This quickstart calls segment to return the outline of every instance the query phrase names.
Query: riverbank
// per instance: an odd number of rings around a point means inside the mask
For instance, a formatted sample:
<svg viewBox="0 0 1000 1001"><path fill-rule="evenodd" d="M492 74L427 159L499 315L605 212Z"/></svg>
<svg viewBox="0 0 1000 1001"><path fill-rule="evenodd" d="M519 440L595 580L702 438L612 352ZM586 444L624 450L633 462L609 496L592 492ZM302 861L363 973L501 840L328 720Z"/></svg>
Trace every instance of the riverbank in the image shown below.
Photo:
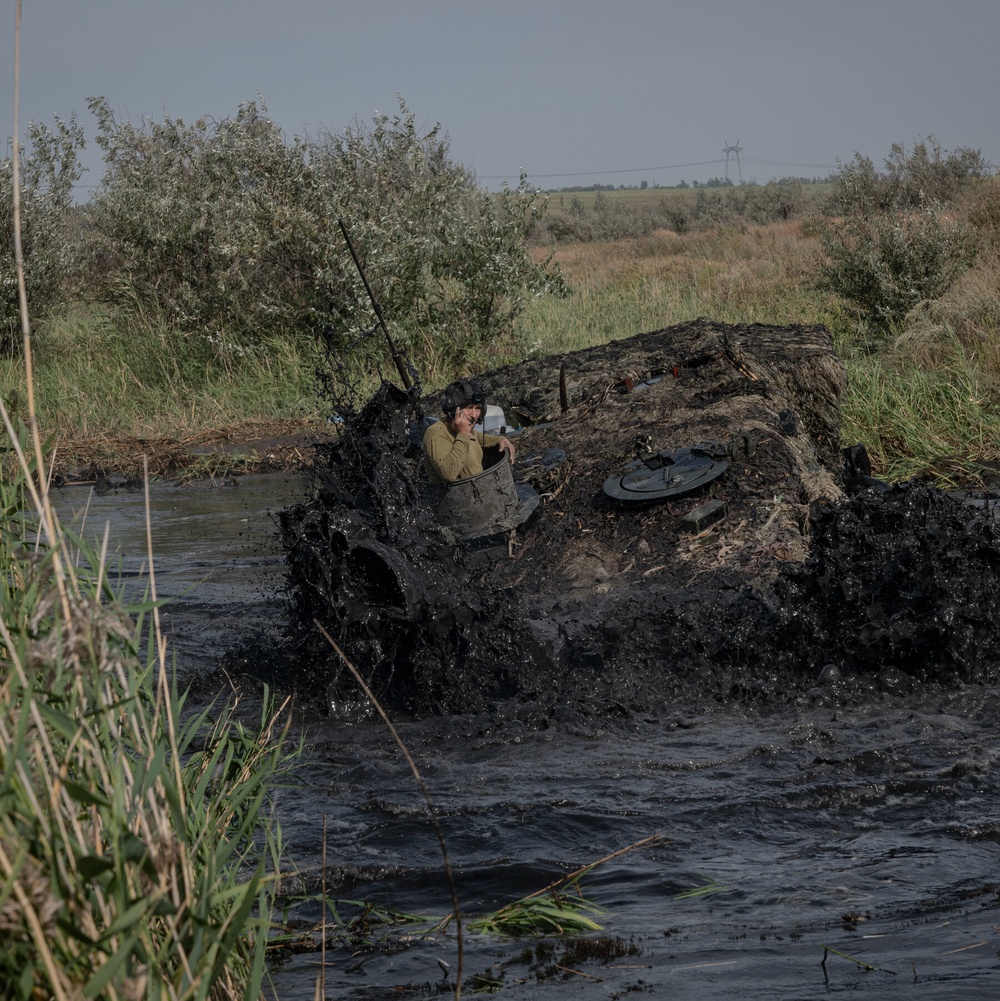
<svg viewBox="0 0 1000 1001"><path fill-rule="evenodd" d="M303 468L311 462L312 443L330 435L329 409L322 404L316 373L326 365L322 345L277 334L252 350L186 337L155 321L141 328L121 314L93 304L77 303L62 315L45 317L36 323L32 336L33 401L42 440L52 443L46 464L65 482L140 478L145 456L151 475L177 479L216 477L268 470ZM15 426L28 418L28 396L23 355L0 357L0 393Z"/></svg>
<svg viewBox="0 0 1000 1001"><path fill-rule="evenodd" d="M57 439L50 461L56 484L64 487L79 486L124 485L141 481L145 464L150 476L184 482L197 479L229 480L246 474L285 471L302 471L312 468L317 445L331 440L336 436L327 420L313 419L252 420L203 430L192 434L141 438L131 435L65 433Z"/></svg>

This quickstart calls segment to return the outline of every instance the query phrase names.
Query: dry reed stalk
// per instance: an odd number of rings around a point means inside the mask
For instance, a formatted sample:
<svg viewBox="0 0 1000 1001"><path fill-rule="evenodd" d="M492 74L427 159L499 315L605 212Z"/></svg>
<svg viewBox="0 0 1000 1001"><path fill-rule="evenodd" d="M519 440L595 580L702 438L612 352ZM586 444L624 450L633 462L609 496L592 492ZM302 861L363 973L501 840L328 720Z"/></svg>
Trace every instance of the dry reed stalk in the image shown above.
<svg viewBox="0 0 1000 1001"><path fill-rule="evenodd" d="M464 954L462 922L454 876L443 833L434 803L413 758L392 722L364 680L359 671L320 622L314 619L314 624L349 670L366 697L379 714L405 758L428 808L429 815L436 832L451 893L456 929L457 958L456 967L455 1000L460 1001Z"/></svg>

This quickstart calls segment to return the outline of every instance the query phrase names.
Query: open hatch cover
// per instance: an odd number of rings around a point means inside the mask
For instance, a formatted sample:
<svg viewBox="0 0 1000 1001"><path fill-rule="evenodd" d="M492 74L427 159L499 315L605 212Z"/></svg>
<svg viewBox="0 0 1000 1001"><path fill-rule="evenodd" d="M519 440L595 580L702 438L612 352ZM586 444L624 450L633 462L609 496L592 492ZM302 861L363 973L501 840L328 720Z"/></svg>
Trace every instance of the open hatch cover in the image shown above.
<svg viewBox="0 0 1000 1001"><path fill-rule="evenodd" d="M606 480L603 487L605 493L616 500L631 503L647 503L685 495L696 490L715 479L730 466L729 460L718 458L705 448L696 446L650 453L631 462L620 475L613 476Z"/></svg>

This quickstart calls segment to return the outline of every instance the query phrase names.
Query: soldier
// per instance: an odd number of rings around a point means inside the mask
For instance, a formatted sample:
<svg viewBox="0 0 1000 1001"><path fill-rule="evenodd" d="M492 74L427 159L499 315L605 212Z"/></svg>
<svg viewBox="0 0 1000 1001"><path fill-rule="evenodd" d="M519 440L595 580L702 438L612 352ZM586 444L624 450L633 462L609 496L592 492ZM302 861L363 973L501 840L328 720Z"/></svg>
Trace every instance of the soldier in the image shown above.
<svg viewBox="0 0 1000 1001"><path fill-rule="evenodd" d="M486 410L484 393L479 385L472 380L464 379L447 386L442 399L442 409L445 415L444 419L431 424L424 433L423 444L425 455L424 466L428 476L433 482L450 483L483 473L483 448L493 446L509 453L510 461L514 461L515 449L510 440L505 437L482 433L476 435L472 429L482 418Z"/></svg>

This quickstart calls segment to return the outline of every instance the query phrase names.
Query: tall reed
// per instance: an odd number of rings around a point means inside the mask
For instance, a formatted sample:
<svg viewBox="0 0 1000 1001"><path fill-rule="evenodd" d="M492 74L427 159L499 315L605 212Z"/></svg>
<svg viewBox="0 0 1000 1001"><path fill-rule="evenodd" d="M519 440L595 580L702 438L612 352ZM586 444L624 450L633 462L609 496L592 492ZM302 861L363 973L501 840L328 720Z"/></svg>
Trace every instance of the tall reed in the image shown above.
<svg viewBox="0 0 1000 1001"><path fill-rule="evenodd" d="M14 77L13 231L23 349L23 407L27 424L18 432L1 397L0 411L6 435L0 494L0 818L0 997L14 1001L87 999L197 1001L259 998L272 897L281 847L280 831L267 812L268 790L288 759L270 699L255 727L244 726L233 703L190 711L173 684L159 623L150 541L150 603L129 609L112 589L106 572L107 534L98 553L63 528L48 497L47 464L36 408L32 346L21 239L17 130L20 0L16 10ZM139 657L145 628L147 656Z"/></svg>
<svg viewBox="0 0 1000 1001"><path fill-rule="evenodd" d="M0 998L218 999L259 998L272 897L281 851L281 834L267 807L270 790L289 760L271 700L266 699L255 725L245 725L235 702L191 710L171 682L165 647L148 604L128 609L107 581L104 552L94 552L53 520L55 544L41 543L32 518L21 517L28 469L19 478L6 475L0 493L4 514L0 534L7 570L0 596L0 927L5 945L0 957ZM144 630L148 655L139 659Z"/></svg>

